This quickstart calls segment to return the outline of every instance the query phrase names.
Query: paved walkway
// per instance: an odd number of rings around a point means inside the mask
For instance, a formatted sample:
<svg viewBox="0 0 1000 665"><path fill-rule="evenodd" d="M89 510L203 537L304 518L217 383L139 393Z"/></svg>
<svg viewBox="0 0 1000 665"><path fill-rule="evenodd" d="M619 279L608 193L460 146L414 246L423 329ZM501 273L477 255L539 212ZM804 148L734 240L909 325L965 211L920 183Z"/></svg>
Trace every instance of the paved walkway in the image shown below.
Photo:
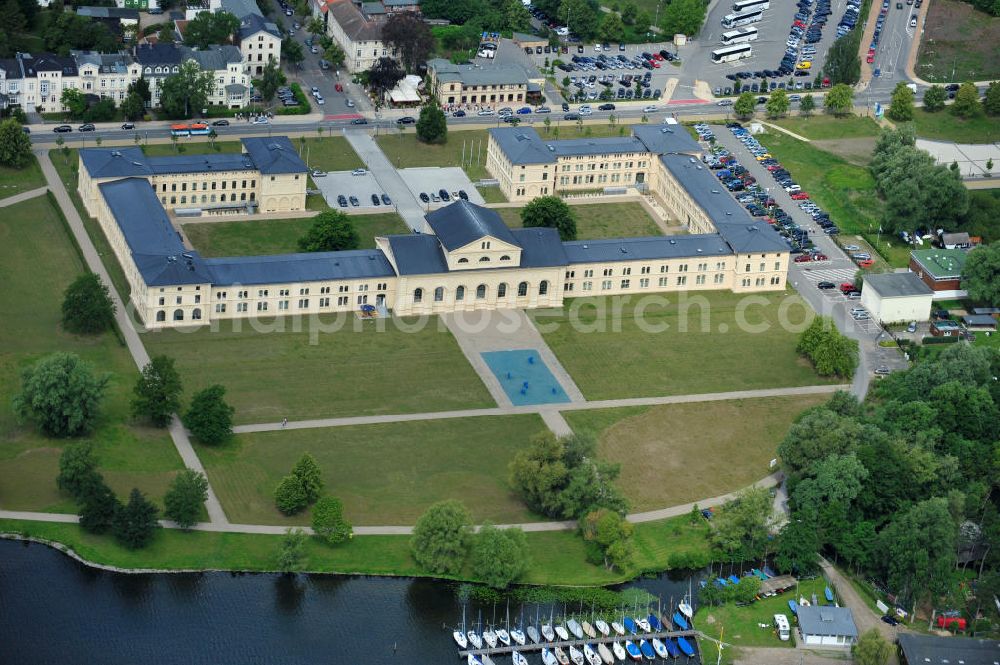
<svg viewBox="0 0 1000 665"><path fill-rule="evenodd" d="M1 199L0 200L0 207L5 207L17 204L45 194L49 187L41 187L35 189L23 192Z"/></svg>
<svg viewBox="0 0 1000 665"><path fill-rule="evenodd" d="M109 288L109 292L116 308L116 321L129 351L139 369L149 363L150 358L128 316L128 312L93 244L73 203L50 159L46 149L35 151L45 177L76 239L88 268L99 276ZM169 427L169 433L186 467L206 473L192 446L185 430L175 414ZM209 485L206 507L212 523L227 524L228 520L217 497Z"/></svg>
<svg viewBox="0 0 1000 665"><path fill-rule="evenodd" d="M380 148L373 137L366 131L355 131L345 130L344 135L354 150L370 171L384 191L390 195L398 213L410 228L419 232L427 232L424 216L425 212L419 202L404 182L396 169Z"/></svg>

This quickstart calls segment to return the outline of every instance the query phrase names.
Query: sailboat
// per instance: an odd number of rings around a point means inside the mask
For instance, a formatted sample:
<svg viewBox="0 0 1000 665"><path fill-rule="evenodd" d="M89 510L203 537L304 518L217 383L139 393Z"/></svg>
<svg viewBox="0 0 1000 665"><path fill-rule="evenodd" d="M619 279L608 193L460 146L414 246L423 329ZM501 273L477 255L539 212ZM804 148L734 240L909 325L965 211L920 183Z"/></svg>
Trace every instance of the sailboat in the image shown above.
<svg viewBox="0 0 1000 665"><path fill-rule="evenodd" d="M669 654L673 658L677 658L680 654L679 648L674 644L673 640L665 639L664 642Z"/></svg>
<svg viewBox="0 0 1000 665"><path fill-rule="evenodd" d="M681 615L679 612L675 612L673 616L673 622L679 630L688 630L688 624L686 620Z"/></svg>
<svg viewBox="0 0 1000 665"><path fill-rule="evenodd" d="M640 651L646 659L650 660L654 660L656 656L654 651L648 640L642 639L639 644Z"/></svg>
<svg viewBox="0 0 1000 665"><path fill-rule="evenodd" d="M566 626L573 635L578 639L582 639L584 634L580 623L575 620L571 618L567 621Z"/></svg>
<svg viewBox="0 0 1000 665"><path fill-rule="evenodd" d="M467 665L483 665L482 661L478 658L471 654L467 654Z"/></svg>
<svg viewBox="0 0 1000 665"><path fill-rule="evenodd" d="M560 665L569 665L570 659L562 648L558 646L554 648L554 653Z"/></svg>
<svg viewBox="0 0 1000 665"><path fill-rule="evenodd" d="M554 641L555 635L551 623L547 623L542 625L541 630L541 634L544 638L548 642Z"/></svg>
<svg viewBox="0 0 1000 665"><path fill-rule="evenodd" d="M517 628L510 630L510 637L517 645L524 646L526 642L524 632Z"/></svg>
<svg viewBox="0 0 1000 665"><path fill-rule="evenodd" d="M651 613L647 616L647 621L653 633L654 632L658 632L662 629L662 624L655 614Z"/></svg>
<svg viewBox="0 0 1000 665"><path fill-rule="evenodd" d="M462 629L460 630L453 631L453 637L459 648L464 650L467 647L468 643L467 637L465 633L465 607L463 604L463 614Z"/></svg>
<svg viewBox="0 0 1000 665"><path fill-rule="evenodd" d="M490 649L495 648L497 644L497 634L491 629L489 629L483 633L483 639Z"/></svg>
<svg viewBox="0 0 1000 665"><path fill-rule="evenodd" d="M593 626L586 620L582 622L581 627L584 633L590 638L596 638L597 634Z"/></svg>
<svg viewBox="0 0 1000 665"><path fill-rule="evenodd" d="M485 654L480 654L479 656L482 661L483 665L495 665L495 664L489 656Z"/></svg>
<svg viewBox="0 0 1000 665"><path fill-rule="evenodd" d="M539 644L541 636L537 628L533 625L529 625L526 630L527 636L530 641L535 644Z"/></svg>
<svg viewBox="0 0 1000 665"><path fill-rule="evenodd" d="M611 627L615 634L619 636L625 636L625 629L623 623L617 622L612 622Z"/></svg>
<svg viewBox="0 0 1000 665"><path fill-rule="evenodd" d="M564 641L569 640L569 634L566 628L562 624L557 624L554 628L556 634L560 640Z"/></svg>
<svg viewBox="0 0 1000 665"><path fill-rule="evenodd" d="M569 657L572 662L576 665L585 665L585 658L582 652L581 652L571 645L569 648Z"/></svg>
<svg viewBox="0 0 1000 665"><path fill-rule="evenodd" d="M597 646L598 653L603 661L605 665L612 665L615 661L614 657L608 647L603 643L599 643Z"/></svg>
<svg viewBox="0 0 1000 665"><path fill-rule="evenodd" d="M513 665L528 665L528 662L525 656L514 650L512 653L512 657Z"/></svg>
<svg viewBox="0 0 1000 665"><path fill-rule="evenodd" d="M650 632L651 628L650 624L647 620L642 618L637 618L639 619L635 619L635 622L640 629L644 632Z"/></svg>
<svg viewBox="0 0 1000 665"><path fill-rule="evenodd" d="M651 641L653 648L658 656L665 659L669 656L669 652L663 642L656 638L653 638Z"/></svg>
<svg viewBox="0 0 1000 665"><path fill-rule="evenodd" d="M497 640L505 646L509 647L511 643L511 639L510 635L506 629L500 628L496 632L496 636Z"/></svg>
<svg viewBox="0 0 1000 665"><path fill-rule="evenodd" d="M642 655L640 650L635 643L630 640L626 640L625 645L624 645L628 656L634 661L642 661Z"/></svg>
<svg viewBox="0 0 1000 665"><path fill-rule="evenodd" d="M556 657L553 652L546 647L542 647L541 654L543 665L557 665L558 661Z"/></svg>
<svg viewBox="0 0 1000 665"><path fill-rule="evenodd" d="M610 635L610 630L609 626L606 622L601 619L596 619L594 625L601 635L606 637Z"/></svg>
<svg viewBox="0 0 1000 665"><path fill-rule="evenodd" d="M612 649L614 654L619 661L623 661L626 659L627 655L625 648L620 641L615 641L612 645Z"/></svg>
<svg viewBox="0 0 1000 665"><path fill-rule="evenodd" d="M691 581L689 578L689 591L687 596L682 599L678 606L679 611L686 617L689 619L693 618L693 608L691 604L692 600L691 585Z"/></svg>
<svg viewBox="0 0 1000 665"><path fill-rule="evenodd" d="M477 650L482 648L482 640L480 636L475 632L470 630L467 633L468 642Z"/></svg>
<svg viewBox="0 0 1000 665"><path fill-rule="evenodd" d="M585 658L590 665L602 665L602 659L594 648L589 644L584 644L583 651Z"/></svg>
<svg viewBox="0 0 1000 665"><path fill-rule="evenodd" d="M694 650L684 637L677 637L677 643L680 649L686 656L690 657L694 655Z"/></svg>
<svg viewBox="0 0 1000 665"><path fill-rule="evenodd" d="M626 631L633 635L637 634L637 625L635 621L630 617L625 616L623 621L624 627Z"/></svg>

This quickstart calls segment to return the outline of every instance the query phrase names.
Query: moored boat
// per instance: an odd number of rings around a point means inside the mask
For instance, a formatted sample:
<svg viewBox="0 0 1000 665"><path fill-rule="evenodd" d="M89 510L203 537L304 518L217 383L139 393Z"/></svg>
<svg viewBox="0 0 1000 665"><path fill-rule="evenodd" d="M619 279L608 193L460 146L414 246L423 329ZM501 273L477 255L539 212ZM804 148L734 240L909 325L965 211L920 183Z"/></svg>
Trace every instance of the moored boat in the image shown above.
<svg viewBox="0 0 1000 665"><path fill-rule="evenodd" d="M569 646L569 656L571 661L576 665L585 665L585 658L582 652L576 649L575 646Z"/></svg>
<svg viewBox="0 0 1000 665"><path fill-rule="evenodd" d="M560 640L565 641L569 639L569 633L566 628L562 625L556 625L554 628L556 634Z"/></svg>
<svg viewBox="0 0 1000 665"><path fill-rule="evenodd" d="M540 634L537 628L533 625L529 625L526 630L527 636L529 640L533 643L538 644L540 641Z"/></svg>
<svg viewBox="0 0 1000 665"><path fill-rule="evenodd" d="M510 632L510 636L513 641L519 645L523 646L526 642L524 632L518 629L512 629Z"/></svg>
<svg viewBox="0 0 1000 665"><path fill-rule="evenodd" d="M647 640L643 639L639 641L639 647L642 654L647 660L655 660L656 655L650 643Z"/></svg>
<svg viewBox="0 0 1000 665"><path fill-rule="evenodd" d="M490 630L485 631L482 636L484 641L488 646L490 648L495 648L497 644L497 635L492 629L488 629Z"/></svg>
<svg viewBox="0 0 1000 665"><path fill-rule="evenodd" d="M556 657L552 651L550 651L547 647L543 647L541 653L543 665L557 665L558 661Z"/></svg>
<svg viewBox="0 0 1000 665"><path fill-rule="evenodd" d="M616 641L612 645L612 649L614 654L618 660L623 661L627 658L627 653L624 647L621 642Z"/></svg>
<svg viewBox="0 0 1000 665"><path fill-rule="evenodd" d="M583 644L583 653L589 665L602 665L602 660L595 649L589 644Z"/></svg>
<svg viewBox="0 0 1000 665"><path fill-rule="evenodd" d="M566 622L566 626L569 631L578 639L582 639L584 635L582 628L579 622L571 618Z"/></svg>
<svg viewBox="0 0 1000 665"><path fill-rule="evenodd" d="M525 656L514 650L512 653L512 659L513 665L528 665L528 662Z"/></svg>
<svg viewBox="0 0 1000 665"><path fill-rule="evenodd" d="M660 620L655 616L657 615L650 613L647 618L647 621L650 627L653 632L659 632L662 627Z"/></svg>
<svg viewBox="0 0 1000 665"><path fill-rule="evenodd" d="M594 623L595 628L605 637L610 635L610 629L608 623L600 619L596 619Z"/></svg>
<svg viewBox="0 0 1000 665"><path fill-rule="evenodd" d="M497 640L505 646L510 646L511 642L510 636L507 630L501 628L496 631Z"/></svg>
<svg viewBox="0 0 1000 665"><path fill-rule="evenodd" d="M591 638L596 638L597 634L593 626L587 621L584 621L580 624L584 634Z"/></svg>
<svg viewBox="0 0 1000 665"><path fill-rule="evenodd" d="M473 631L468 631L467 633L468 643L472 645L477 650L482 648L482 639L478 634Z"/></svg>
<svg viewBox="0 0 1000 665"><path fill-rule="evenodd" d="M622 623L616 622L612 622L611 627L615 634L619 636L625 636L625 629Z"/></svg>
<svg viewBox="0 0 1000 665"><path fill-rule="evenodd" d="M825 587L825 597L827 601L827 602L832 603L834 602L834 596L832 591L830 587L826 586L828 587Z"/></svg>
<svg viewBox="0 0 1000 665"><path fill-rule="evenodd" d="M467 636L460 631L453 631L453 638L460 649L465 649L468 644Z"/></svg>
<svg viewBox="0 0 1000 665"><path fill-rule="evenodd" d="M626 640L624 645L628 656L634 661L641 661L642 657L641 652L639 648L635 643L630 640Z"/></svg>
<svg viewBox="0 0 1000 665"><path fill-rule="evenodd" d="M657 655L661 658L666 658L669 656L669 652L663 643L658 638L653 638L651 641L652 646Z"/></svg>
<svg viewBox="0 0 1000 665"><path fill-rule="evenodd" d="M673 640L665 639L664 644L668 651L669 655L673 658L678 658L680 654L679 648L674 644Z"/></svg>
<svg viewBox="0 0 1000 665"><path fill-rule="evenodd" d="M694 655L694 650L684 637L677 637L677 643L679 648L684 655L690 657Z"/></svg>
<svg viewBox="0 0 1000 665"><path fill-rule="evenodd" d="M541 628L541 634L545 640L550 642L555 640L555 635L552 626L549 624L543 624Z"/></svg>
<svg viewBox="0 0 1000 665"><path fill-rule="evenodd" d="M736 575L732 574L728 577L728 581L732 584L738 584L740 580L739 579Z"/></svg>
<svg viewBox="0 0 1000 665"><path fill-rule="evenodd" d="M693 609L689 602L685 601L680 602L678 606L679 611L686 617L689 619L693 617Z"/></svg>
<svg viewBox="0 0 1000 665"><path fill-rule="evenodd" d="M623 622L625 630L629 633L633 635L637 634L637 626L635 621L630 617L625 617Z"/></svg>
<svg viewBox="0 0 1000 665"><path fill-rule="evenodd" d="M478 658L471 654L467 654L467 665L482 665L482 661Z"/></svg>
<svg viewBox="0 0 1000 665"><path fill-rule="evenodd" d="M611 651L606 644L601 643L597 645L598 653L602 660L605 665L613 665L615 659Z"/></svg>
<svg viewBox="0 0 1000 665"><path fill-rule="evenodd" d="M495 665L495 664L489 656L485 654L480 654L480 656L479 656L482 661L483 665Z"/></svg>
<svg viewBox="0 0 1000 665"><path fill-rule="evenodd" d="M688 630L688 623L684 618L679 612L675 612L673 616L673 622L679 630Z"/></svg>
<svg viewBox="0 0 1000 665"><path fill-rule="evenodd" d="M560 665L567 665L571 662L568 656L562 648L557 646L555 647L553 652L557 660Z"/></svg>
<svg viewBox="0 0 1000 665"><path fill-rule="evenodd" d="M639 628L644 632L650 632L651 628L650 623L645 618L639 618L634 620Z"/></svg>

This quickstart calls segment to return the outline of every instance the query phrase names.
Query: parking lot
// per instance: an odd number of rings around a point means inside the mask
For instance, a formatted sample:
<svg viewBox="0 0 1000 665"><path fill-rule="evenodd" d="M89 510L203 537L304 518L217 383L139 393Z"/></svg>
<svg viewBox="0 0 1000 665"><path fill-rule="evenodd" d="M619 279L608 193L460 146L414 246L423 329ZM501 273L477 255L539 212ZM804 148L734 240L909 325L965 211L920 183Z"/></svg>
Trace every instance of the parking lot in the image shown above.
<svg viewBox="0 0 1000 665"><path fill-rule="evenodd" d="M457 196L459 192L464 191L469 201L478 205L485 205L485 202L462 168L456 167L424 167L418 168L401 169L398 173L417 201L426 210L435 209L451 202L441 200L440 190L444 189L448 194L450 199ZM421 194L427 195L428 201L423 201ZM439 201L432 200L435 195Z"/></svg>
<svg viewBox="0 0 1000 665"><path fill-rule="evenodd" d="M312 178L315 184L321 192L326 202L331 208L353 210L366 212L395 210L395 206L391 202L387 205L383 202L382 197L385 193L371 172L366 171L364 175L352 175L351 171L329 172L326 176ZM340 205L337 198L342 195L348 199L346 206ZM372 199L372 195L378 196L380 203L376 206ZM352 195L357 201L357 206L349 199Z"/></svg>

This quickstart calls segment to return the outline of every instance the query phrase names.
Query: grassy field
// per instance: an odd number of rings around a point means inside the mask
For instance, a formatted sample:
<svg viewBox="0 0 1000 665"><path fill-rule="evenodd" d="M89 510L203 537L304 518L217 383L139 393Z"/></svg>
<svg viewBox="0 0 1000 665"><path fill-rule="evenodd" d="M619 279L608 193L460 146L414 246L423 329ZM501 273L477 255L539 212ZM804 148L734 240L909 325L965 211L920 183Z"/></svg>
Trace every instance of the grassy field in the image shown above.
<svg viewBox="0 0 1000 665"><path fill-rule="evenodd" d="M25 167L18 169L0 165L0 199L6 198L13 195L41 187L45 185L45 180L35 156L31 154L29 163Z"/></svg>
<svg viewBox="0 0 1000 665"><path fill-rule="evenodd" d="M326 136L324 137L303 137L290 139L302 158L310 168L326 171L343 171L363 167L363 163L345 138L338 136ZM186 154L200 154L216 152L227 153L240 153L242 149L240 141L227 141L217 140L214 146L206 139L197 137L181 140L175 146L172 142L144 145L143 150L147 156L177 155L180 146Z"/></svg>
<svg viewBox="0 0 1000 665"><path fill-rule="evenodd" d="M696 501L737 490L761 479L769 473L768 464L794 418L804 409L826 401L826 394L758 399L564 412L564 416L575 432L594 435L599 443L599 457L622 465L618 483L630 500L632 511L644 511Z"/></svg>
<svg viewBox="0 0 1000 665"><path fill-rule="evenodd" d="M960 143L992 143L1000 141L1000 117L983 116L966 120L952 115L947 108L935 113L926 112L921 108L915 108L914 122L918 137L930 140L949 141Z"/></svg>
<svg viewBox="0 0 1000 665"><path fill-rule="evenodd" d="M235 420L240 423L270 422L310 418L419 412L495 406L484 385L466 360L450 333L432 316L418 332L404 327L417 321L362 322L350 315L300 319L292 317L256 321L255 325L241 320L220 324L219 330L180 331L176 330L152 332L143 337L150 354L166 354L174 358L185 382L186 396L215 382L227 387L226 399L236 408Z"/></svg>
<svg viewBox="0 0 1000 665"><path fill-rule="evenodd" d="M784 329L778 322L779 307L785 301L791 321L798 323L813 314L795 294L753 294L753 299L718 290L694 294L672 293L651 298L641 319L634 315L635 303L643 300L621 297L570 300L563 310L535 310L530 313L550 346L588 400L743 390L828 383L817 376L809 365L794 352L798 333ZM747 324L767 324L766 332L754 333L736 321L744 313ZM665 324L664 332L654 328Z"/></svg>
<svg viewBox="0 0 1000 665"><path fill-rule="evenodd" d="M872 118L850 115L839 117L823 114L816 114L809 116L799 116L769 121L767 122L781 127L812 140L828 140L857 137L873 137L878 135L880 129L877 123Z"/></svg>
<svg viewBox="0 0 1000 665"><path fill-rule="evenodd" d="M163 431L128 424L131 390L138 373L127 351L111 333L95 337L79 337L60 330L62 291L84 268L54 208L44 196L6 208L0 218L0 271L5 287L0 295L4 325L0 327L0 414L0 505L9 510L73 511L73 502L56 490L55 479L59 455L66 441L46 438L29 424L20 424L11 409L10 398L20 390L19 371L51 352L60 351L75 353L93 364L95 371L111 373L111 381L103 406L103 415L96 430L87 439L95 444L102 472L120 496L137 486L158 502L175 472L183 467L168 435Z"/></svg>
<svg viewBox="0 0 1000 665"><path fill-rule="evenodd" d="M797 600L801 595L809 599L814 592L820 600L824 598L825 580L821 577L801 582L795 591L757 601L748 606L737 607L734 603L716 607L700 606L695 615L694 624L711 637L719 639L723 630L725 641L739 647L786 647L791 648L795 646L794 638L786 642L780 641L773 627L773 615L784 614L795 624L788 605L789 600ZM766 624L768 628L762 628L757 624Z"/></svg>
<svg viewBox="0 0 1000 665"><path fill-rule="evenodd" d="M357 525L413 524L430 504L448 498L462 499L476 522L512 523L540 519L532 516L507 484L508 464L517 451L527 446L530 438L546 428L539 415L523 415L392 423L330 428L293 430L240 435L222 448L202 446L197 449L230 520L242 523L309 524L308 512L292 518L285 517L274 507L273 490L304 452L312 453L323 470L327 491L344 501L345 515Z"/></svg>
<svg viewBox="0 0 1000 665"><path fill-rule="evenodd" d="M275 220L251 220L224 222L190 223L184 225L183 230L195 248L205 257L244 256L293 253L298 251L297 242L312 226L312 217ZM397 213L383 213L370 215L351 215L350 219L358 234L361 248L375 248L375 236L407 233L407 227Z"/></svg>
<svg viewBox="0 0 1000 665"><path fill-rule="evenodd" d="M499 187L481 187L476 189L483 198L484 202L488 204L493 203L506 203L507 199Z"/></svg>
<svg viewBox="0 0 1000 665"><path fill-rule="evenodd" d="M968 3L957 0L936 0L929 4L917 58L916 73L923 79L933 82L961 82L967 80L978 81L1000 78L1000 61L996 56L996 46L1000 41L1000 19L975 9Z"/></svg>
<svg viewBox="0 0 1000 665"><path fill-rule="evenodd" d="M572 205L571 209L576 216L577 224L577 237L581 240L662 235L662 231L639 202L622 202L581 205ZM518 228L523 227L520 215L522 208L517 208L500 208L496 210L508 226Z"/></svg>

